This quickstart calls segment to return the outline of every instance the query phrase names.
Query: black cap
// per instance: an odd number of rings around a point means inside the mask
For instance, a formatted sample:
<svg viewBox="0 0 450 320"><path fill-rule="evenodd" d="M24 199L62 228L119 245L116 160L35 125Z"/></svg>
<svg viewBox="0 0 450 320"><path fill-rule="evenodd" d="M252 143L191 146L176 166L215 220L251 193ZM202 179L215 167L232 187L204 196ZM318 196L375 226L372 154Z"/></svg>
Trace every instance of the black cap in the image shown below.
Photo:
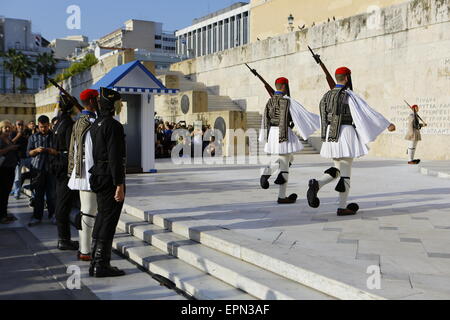
<svg viewBox="0 0 450 320"><path fill-rule="evenodd" d="M63 113L66 113L71 111L74 105L74 104L73 100L63 93L60 93L59 102L59 107Z"/></svg>
<svg viewBox="0 0 450 320"><path fill-rule="evenodd" d="M115 103L121 99L121 97L120 93L114 90L102 87L100 88L99 103L99 107L101 111L106 112L114 112L115 108Z"/></svg>

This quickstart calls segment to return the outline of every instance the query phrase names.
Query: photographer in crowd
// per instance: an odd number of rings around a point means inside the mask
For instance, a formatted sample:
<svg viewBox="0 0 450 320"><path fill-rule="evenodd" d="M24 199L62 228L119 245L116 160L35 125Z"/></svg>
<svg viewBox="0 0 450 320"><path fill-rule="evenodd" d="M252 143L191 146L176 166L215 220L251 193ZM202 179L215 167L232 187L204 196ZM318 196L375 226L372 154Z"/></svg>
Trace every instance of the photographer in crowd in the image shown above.
<svg viewBox="0 0 450 320"><path fill-rule="evenodd" d="M18 162L18 151L19 146L14 144L10 137L12 125L8 120L0 121L0 176L2 180L0 184L0 224L8 224L16 219L12 216L8 216L7 211L9 196L14 181L15 169Z"/></svg>
<svg viewBox="0 0 450 320"><path fill-rule="evenodd" d="M32 187L35 192L35 203L32 218L28 225L33 226L41 223L44 209L44 196L47 202L48 216L55 224L56 220L54 215L55 211L55 202L56 180L55 176L51 174L50 167L51 157L57 155L57 152L54 146L54 135L50 128L50 121L48 117L44 115L38 118L38 131L29 138L27 149L27 154L32 157L31 164L31 172Z"/></svg>

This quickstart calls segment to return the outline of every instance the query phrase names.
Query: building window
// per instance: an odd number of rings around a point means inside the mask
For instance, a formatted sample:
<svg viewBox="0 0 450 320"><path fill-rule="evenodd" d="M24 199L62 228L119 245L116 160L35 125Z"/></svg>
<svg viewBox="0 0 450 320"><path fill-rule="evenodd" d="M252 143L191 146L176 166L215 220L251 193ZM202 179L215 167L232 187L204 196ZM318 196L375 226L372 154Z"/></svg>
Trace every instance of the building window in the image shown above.
<svg viewBox="0 0 450 320"><path fill-rule="evenodd" d="M247 44L248 42L248 12L246 12L244 13L243 24L243 44Z"/></svg>
<svg viewBox="0 0 450 320"><path fill-rule="evenodd" d="M161 38L161 35L155 35L155 40L161 40L162 36Z"/></svg>
<svg viewBox="0 0 450 320"><path fill-rule="evenodd" d="M225 20L224 29L224 45L223 49L225 50L229 48L229 19L227 19Z"/></svg>
<svg viewBox="0 0 450 320"><path fill-rule="evenodd" d="M208 45L207 50L208 48L207 54L210 54L212 51L212 26L210 25L209 24L207 34L208 40L207 38Z"/></svg>
<svg viewBox="0 0 450 320"><path fill-rule="evenodd" d="M230 42L229 47L232 48L235 46L235 17L232 17L230 20Z"/></svg>
<svg viewBox="0 0 450 320"><path fill-rule="evenodd" d="M219 42L218 45L218 51L224 50L223 49L223 22L221 21L219 22L218 31Z"/></svg>
<svg viewBox="0 0 450 320"><path fill-rule="evenodd" d="M206 55L206 49L207 51L206 42L206 35L207 37L206 27L202 29L202 50L201 55Z"/></svg>
<svg viewBox="0 0 450 320"><path fill-rule="evenodd" d="M161 44L155 44L155 48L157 49L161 49Z"/></svg>

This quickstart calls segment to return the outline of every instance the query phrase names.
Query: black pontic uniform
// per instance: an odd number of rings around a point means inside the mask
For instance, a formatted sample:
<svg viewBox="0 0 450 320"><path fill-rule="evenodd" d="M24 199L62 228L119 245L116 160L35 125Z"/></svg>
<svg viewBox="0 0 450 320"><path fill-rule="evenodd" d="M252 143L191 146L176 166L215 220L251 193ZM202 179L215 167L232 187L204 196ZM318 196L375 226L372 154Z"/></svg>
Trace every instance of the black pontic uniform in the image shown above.
<svg viewBox="0 0 450 320"><path fill-rule="evenodd" d="M71 240L70 223L70 215L76 195L76 191L69 189L67 185L69 180L68 173L68 153L72 129L74 122L69 113L63 113L54 131L55 137L55 145L56 149L59 153L58 156L54 157L52 164L52 170L56 177L56 206L55 213L58 231L59 240Z"/></svg>
<svg viewBox="0 0 450 320"><path fill-rule="evenodd" d="M91 264L90 275L98 277L123 275L123 273L115 272L119 269L110 266L112 242L124 202L117 202L114 198L117 186L122 184L125 185L125 171L126 155L125 136L122 124L113 118L112 114L106 114L103 112L102 116L95 121L90 129L93 145L93 150L94 166L90 169L91 174L90 183L92 191L97 194L98 213L95 222L92 236L93 240L92 245L92 250L94 257Z"/></svg>

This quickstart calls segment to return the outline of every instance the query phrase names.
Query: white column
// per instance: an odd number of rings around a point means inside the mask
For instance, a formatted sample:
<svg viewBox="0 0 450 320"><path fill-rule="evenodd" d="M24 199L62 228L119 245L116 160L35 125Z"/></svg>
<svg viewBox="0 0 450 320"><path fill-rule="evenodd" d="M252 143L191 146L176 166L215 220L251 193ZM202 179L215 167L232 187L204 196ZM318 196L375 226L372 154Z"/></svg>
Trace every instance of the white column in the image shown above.
<svg viewBox="0 0 450 320"><path fill-rule="evenodd" d="M143 172L149 172L155 169L155 154L154 113L155 107L154 102L154 98L151 94L145 93L141 95L141 163Z"/></svg>

